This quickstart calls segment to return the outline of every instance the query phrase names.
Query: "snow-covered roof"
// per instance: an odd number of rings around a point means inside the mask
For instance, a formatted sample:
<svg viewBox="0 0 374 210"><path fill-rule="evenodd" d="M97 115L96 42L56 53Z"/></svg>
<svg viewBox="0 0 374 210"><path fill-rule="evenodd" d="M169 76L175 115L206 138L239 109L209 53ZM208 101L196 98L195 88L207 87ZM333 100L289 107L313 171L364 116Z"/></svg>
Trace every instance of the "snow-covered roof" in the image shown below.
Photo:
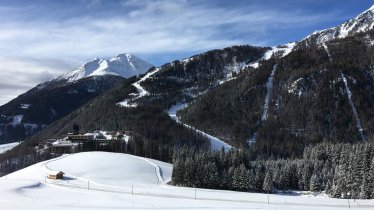
<svg viewBox="0 0 374 210"><path fill-rule="evenodd" d="M56 147L62 147L73 146L77 146L78 144L79 143L74 143L70 141L66 141L61 139L59 140L58 140L52 143L53 146Z"/></svg>

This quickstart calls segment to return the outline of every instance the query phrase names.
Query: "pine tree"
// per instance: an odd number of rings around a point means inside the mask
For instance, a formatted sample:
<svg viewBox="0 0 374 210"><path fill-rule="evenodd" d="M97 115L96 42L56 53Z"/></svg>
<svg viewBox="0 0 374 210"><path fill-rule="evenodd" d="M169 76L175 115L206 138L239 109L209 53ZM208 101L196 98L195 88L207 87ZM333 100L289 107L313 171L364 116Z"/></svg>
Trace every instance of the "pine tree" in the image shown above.
<svg viewBox="0 0 374 210"><path fill-rule="evenodd" d="M310 179L312 175L312 167L313 167L311 163L308 161L306 162L305 162L302 173L302 178L304 186L301 187L303 187L302 190L309 190L310 184Z"/></svg>
<svg viewBox="0 0 374 210"><path fill-rule="evenodd" d="M369 191L368 196L368 198L372 199L373 197L374 199L374 157L373 157L370 165L370 169L367 175L367 183Z"/></svg>
<svg viewBox="0 0 374 210"><path fill-rule="evenodd" d="M195 174L195 170L196 168L193 160L189 157L185 160L184 165L184 170L183 177L184 181L183 181L186 185L190 187L194 187Z"/></svg>
<svg viewBox="0 0 374 210"><path fill-rule="evenodd" d="M273 180L271 170L268 170L265 176L265 179L264 180L262 189L264 192L271 193L273 189Z"/></svg>
<svg viewBox="0 0 374 210"><path fill-rule="evenodd" d="M314 192L318 192L321 191L321 187L320 178L316 175L318 174L313 174L310 181L310 191Z"/></svg>
<svg viewBox="0 0 374 210"><path fill-rule="evenodd" d="M352 178L351 197L354 198L359 198L360 196L361 191L361 187L363 183L364 165L365 160L366 162L365 156L365 152L361 151L363 149L362 146L363 145L356 145L356 149L353 152L353 154L352 171L351 170Z"/></svg>
<svg viewBox="0 0 374 210"><path fill-rule="evenodd" d="M256 190L257 192L256 186L256 182L255 178L256 176L254 170L249 170L249 191L255 192Z"/></svg>
<svg viewBox="0 0 374 210"><path fill-rule="evenodd" d="M205 186L208 188L212 189L216 188L219 176L217 168L214 163L210 162L208 162L208 163L204 165L204 178Z"/></svg>
<svg viewBox="0 0 374 210"><path fill-rule="evenodd" d="M349 153L348 151L349 149L347 145L343 145L345 146L342 148L338 166L337 167L335 171L335 175L333 181L333 197L342 198L347 198L349 193L350 180L349 161Z"/></svg>
<svg viewBox="0 0 374 210"><path fill-rule="evenodd" d="M196 187L204 187L205 182L204 179L204 164L205 164L203 159L201 155L197 155L197 157L195 159L196 163L196 167L195 182Z"/></svg>
<svg viewBox="0 0 374 210"><path fill-rule="evenodd" d="M332 197L336 198L340 198L341 197L344 190L344 181L342 180L345 180L343 171L341 168L341 166L337 165L335 169L335 171L331 189L331 193Z"/></svg>
<svg viewBox="0 0 374 210"><path fill-rule="evenodd" d="M240 190L241 188L241 176L240 178L241 172L240 167L235 167L232 180L232 186L234 190Z"/></svg>
<svg viewBox="0 0 374 210"><path fill-rule="evenodd" d="M264 181L265 176L263 172L260 167L256 167L255 180L254 179L255 185L255 191L260 192L262 190L262 186Z"/></svg>
<svg viewBox="0 0 374 210"><path fill-rule="evenodd" d="M184 184L183 179L183 170L181 161L178 157L174 162L173 166L172 177L172 181L174 185L180 185Z"/></svg>
<svg viewBox="0 0 374 210"><path fill-rule="evenodd" d="M235 172L235 168L234 166L230 166L229 171L228 169L228 174L229 180L227 181L229 181L228 185L228 189L235 190L234 183Z"/></svg>
<svg viewBox="0 0 374 210"><path fill-rule="evenodd" d="M365 175L364 177L360 188L360 192L359 197L361 199L369 199L370 197L370 189L367 181L367 177Z"/></svg>
<svg viewBox="0 0 374 210"><path fill-rule="evenodd" d="M226 169L223 169L222 173L221 171L220 181L219 185L220 189L229 189L230 178L229 177L228 173Z"/></svg>
<svg viewBox="0 0 374 210"><path fill-rule="evenodd" d="M240 190L246 192L244 191L248 191L249 189L250 184L250 180L249 171L245 168L244 164L241 164L240 167Z"/></svg>

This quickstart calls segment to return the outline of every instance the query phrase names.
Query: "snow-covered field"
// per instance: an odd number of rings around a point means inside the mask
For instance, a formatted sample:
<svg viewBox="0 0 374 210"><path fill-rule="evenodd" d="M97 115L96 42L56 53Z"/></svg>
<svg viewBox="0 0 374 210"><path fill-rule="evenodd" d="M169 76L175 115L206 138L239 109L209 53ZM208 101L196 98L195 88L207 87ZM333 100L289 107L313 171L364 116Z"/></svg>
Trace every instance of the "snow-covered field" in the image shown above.
<svg viewBox="0 0 374 210"><path fill-rule="evenodd" d="M1 144L0 147L0 154L4 153L9 150L10 150L18 145L20 142L13 142L15 143Z"/></svg>
<svg viewBox="0 0 374 210"><path fill-rule="evenodd" d="M158 161L124 154L99 152L88 152L69 155L39 163L4 177L0 178L0 209L12 210L19 209L116 209L276 209L280 210L287 209L347 209L349 204L352 209L374 209L374 200L359 200L353 201L334 199L323 196L300 196L270 195L255 193L246 193L227 191L187 188L171 186L166 184L170 179L172 171L172 165ZM50 171L61 171L66 173L63 180L52 181L45 178Z"/></svg>

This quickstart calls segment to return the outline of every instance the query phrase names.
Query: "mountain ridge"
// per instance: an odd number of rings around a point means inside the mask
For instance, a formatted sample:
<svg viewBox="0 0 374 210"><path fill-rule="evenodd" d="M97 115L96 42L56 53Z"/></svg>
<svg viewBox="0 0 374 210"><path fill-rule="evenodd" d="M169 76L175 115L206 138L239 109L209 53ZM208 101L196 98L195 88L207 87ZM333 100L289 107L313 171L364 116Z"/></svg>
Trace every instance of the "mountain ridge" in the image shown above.
<svg viewBox="0 0 374 210"><path fill-rule="evenodd" d="M374 4L371 7L353 18L348 20L337 26L328 28L322 30L318 30L309 35L299 42L306 42L310 44L314 43L318 45L335 39L339 39L354 35L358 33L365 32L373 29L374 25Z"/></svg>
<svg viewBox="0 0 374 210"><path fill-rule="evenodd" d="M52 80L58 80L56 81L65 80L68 82L73 82L86 77L96 76L109 75L120 76L126 78L137 75L143 74L155 65L153 65L131 54L127 53L123 53L108 59L102 59L96 58L91 61L86 63L67 73L60 76Z"/></svg>

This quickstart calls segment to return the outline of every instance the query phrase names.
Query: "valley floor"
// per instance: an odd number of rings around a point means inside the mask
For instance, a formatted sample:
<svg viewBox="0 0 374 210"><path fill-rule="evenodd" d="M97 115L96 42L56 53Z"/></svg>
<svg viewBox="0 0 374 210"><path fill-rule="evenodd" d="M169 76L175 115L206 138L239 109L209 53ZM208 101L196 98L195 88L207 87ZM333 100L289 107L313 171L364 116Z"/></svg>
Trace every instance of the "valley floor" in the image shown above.
<svg viewBox="0 0 374 210"><path fill-rule="evenodd" d="M353 209L374 209L374 200L352 200L332 199L325 196L311 196L269 195L257 193L246 193L227 191L178 187L167 185L171 178L172 165L155 160L123 154L99 152L88 152L64 156L37 164L0 178L0 209L12 210L33 208L34 209L145 209L276 209L342 209L351 207ZM53 171L65 171L64 179L52 181L45 177Z"/></svg>

